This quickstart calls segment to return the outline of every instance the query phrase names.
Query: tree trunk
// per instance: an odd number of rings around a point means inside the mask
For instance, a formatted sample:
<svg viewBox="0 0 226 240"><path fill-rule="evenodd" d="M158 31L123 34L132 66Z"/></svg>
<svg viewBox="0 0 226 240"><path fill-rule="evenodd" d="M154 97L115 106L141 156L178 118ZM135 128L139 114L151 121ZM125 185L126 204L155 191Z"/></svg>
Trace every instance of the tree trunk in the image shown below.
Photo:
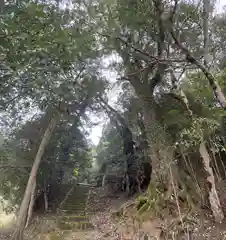
<svg viewBox="0 0 226 240"><path fill-rule="evenodd" d="M36 183L36 182L35 180L31 194L31 196L28 210L27 219L26 225L25 228L27 228L30 223L30 222L32 218L33 208L35 200Z"/></svg>
<svg viewBox="0 0 226 240"><path fill-rule="evenodd" d="M137 122L140 129L143 142L142 147L143 148L145 161L150 163L150 159L148 155L148 142L146 130L143 120L144 119L139 118L139 117L138 115L138 120Z"/></svg>
<svg viewBox="0 0 226 240"><path fill-rule="evenodd" d="M70 195L73 191L75 187L75 185L73 185L69 190L65 196L64 198L59 205L58 211L59 209L59 212L62 208L64 204L67 200Z"/></svg>
<svg viewBox="0 0 226 240"><path fill-rule="evenodd" d="M16 228L13 235L11 239L14 240L23 240L23 234L26 221L28 207L30 198L31 198L31 193L36 180L36 177L41 160L42 157L45 149L50 140L52 134L57 124L57 118L59 117L54 115L51 120L45 132L36 155L32 168L27 185L24 196L22 201L17 219Z"/></svg>
<svg viewBox="0 0 226 240"><path fill-rule="evenodd" d="M214 175L211 167L210 166L210 157L206 147L204 143L201 143L200 146L199 151L203 160L203 164L206 171L209 175L207 178L207 180L210 186L209 189L209 200L211 207L211 209L215 218L216 223L217 222L221 222L223 220L224 216L221 208L220 203L216 189Z"/></svg>
<svg viewBox="0 0 226 240"><path fill-rule="evenodd" d="M158 182L162 177L162 176L164 169L164 164L162 164L161 151L161 147L160 143L161 141L161 137L159 133L159 127L156 121L156 116L155 109L153 105L153 103L147 102L145 103L144 104L144 121L146 129L148 143L149 149L149 154L151 161L152 170L151 181L154 183Z"/></svg>
<svg viewBox="0 0 226 240"><path fill-rule="evenodd" d="M44 200L45 212L48 212L48 207L49 209L48 202L48 193L46 184L44 181L44 191L43 189Z"/></svg>
<svg viewBox="0 0 226 240"><path fill-rule="evenodd" d="M3 15L4 14L5 2L4 0L0 0L0 14Z"/></svg>
<svg viewBox="0 0 226 240"><path fill-rule="evenodd" d="M211 11L211 7L210 0L203 0L203 28L204 46L204 65L208 70L209 66L210 59L209 48L209 20ZM209 78L207 77L216 97L216 98L222 107L223 108L226 110L226 99L224 94L221 88L213 76L209 76Z"/></svg>
<svg viewBox="0 0 226 240"><path fill-rule="evenodd" d="M199 152L203 160L203 162L204 168L207 173L208 177L207 178L207 182L210 183L210 187L208 190L209 200L211 207L212 211L216 221L218 222L222 221L224 217L221 208L218 196L215 185L215 180L214 176L213 171L210 165L211 158L210 157L206 146L204 142L202 142L199 148ZM189 107L189 102L183 90L178 87L178 85L176 85L172 88L179 90L179 96L176 98L180 100L180 101L186 108L192 120L194 119L193 112L190 106ZM176 82L176 78L172 70L171 72L171 76L173 80L174 85Z"/></svg>
<svg viewBox="0 0 226 240"><path fill-rule="evenodd" d="M210 184L209 195L209 200L214 217L216 222L220 222L223 220L224 216L222 211L215 184L215 180L214 176L213 171L210 165L210 157L206 147L205 143L201 143L200 146L199 150L203 160L203 164L206 171L209 175L207 178L207 182L211 183ZM209 56L209 29L210 7L210 0L203 0L203 25L204 47L204 65L207 69L210 61ZM224 95L220 87L215 80L211 85L220 104L225 108L226 108L226 100Z"/></svg>
<svg viewBox="0 0 226 240"><path fill-rule="evenodd" d="M47 193L48 192L44 191L44 200L45 208L45 212L48 212L48 198Z"/></svg>
<svg viewBox="0 0 226 240"><path fill-rule="evenodd" d="M102 179L102 187L105 187L105 183L106 173L105 173Z"/></svg>
<svg viewBox="0 0 226 240"><path fill-rule="evenodd" d="M209 32L208 34L209 28L209 23L210 7L210 0L203 0L203 28L204 44L204 65L208 67L209 61Z"/></svg>

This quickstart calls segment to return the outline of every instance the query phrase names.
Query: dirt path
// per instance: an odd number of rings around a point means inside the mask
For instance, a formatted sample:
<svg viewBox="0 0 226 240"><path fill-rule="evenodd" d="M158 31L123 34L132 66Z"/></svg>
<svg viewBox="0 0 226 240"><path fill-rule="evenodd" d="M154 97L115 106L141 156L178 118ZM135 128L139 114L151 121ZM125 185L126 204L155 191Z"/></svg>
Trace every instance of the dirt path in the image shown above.
<svg viewBox="0 0 226 240"><path fill-rule="evenodd" d="M160 235L162 231L167 224L167 215L163 214L165 219L156 218L151 220L150 218L145 221L138 221L135 201L136 197L129 199L122 196L115 197L113 198L105 195L102 189L96 189L92 192L87 213L88 221L83 215L79 221L79 213L56 215L49 215L43 216L26 231L27 236L25 240L109 240L144 240L144 235L160 240ZM218 225L215 224L209 212L205 211L193 216L195 223L191 229L189 238L182 234L181 236L173 239L182 240L188 239L193 240L226 240L226 221ZM10 235L9 231L0 231L0 240L10 240ZM173 238L161 238L161 240L169 239ZM177 217L177 211L175 208L175 214ZM167 232L172 233L171 228ZM79 227L76 223L80 223Z"/></svg>
<svg viewBox="0 0 226 240"><path fill-rule="evenodd" d="M136 207L135 202L136 196L129 199L122 196L122 195L117 198L110 198L100 192L103 190L95 190L92 194L92 199L90 199L89 209L90 213L90 221L95 228L89 231L73 231L67 236L67 240L73 239L86 240L137 240L141 239L143 240L146 233L150 236L159 236L160 232L158 228L159 224L158 222L147 222L139 229L138 223L133 216L136 215ZM123 213L124 209L126 211ZM116 216L119 214L121 216Z"/></svg>

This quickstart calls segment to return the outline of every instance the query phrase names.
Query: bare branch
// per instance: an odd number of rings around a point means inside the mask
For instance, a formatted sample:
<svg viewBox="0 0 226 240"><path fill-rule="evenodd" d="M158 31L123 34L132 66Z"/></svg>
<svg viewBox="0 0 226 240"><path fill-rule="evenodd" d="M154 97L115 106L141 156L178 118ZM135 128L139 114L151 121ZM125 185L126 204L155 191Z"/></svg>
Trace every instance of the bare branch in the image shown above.
<svg viewBox="0 0 226 240"><path fill-rule="evenodd" d="M171 63L175 62L176 63L185 62L185 60L177 59L172 59L168 58L170 59L159 58L158 56L154 56L136 47L130 43L126 40L121 37L115 37L115 39L120 41L126 45L126 46L131 48L135 51L149 58L150 58L150 64L155 63L153 62L159 63L163 63L168 64L166 63ZM106 37L112 37L109 35L103 35Z"/></svg>
<svg viewBox="0 0 226 240"><path fill-rule="evenodd" d="M85 69L86 66L84 65L79 72L76 77L74 81L73 82L74 85L77 84L77 80L78 80L82 73Z"/></svg>
<svg viewBox="0 0 226 240"><path fill-rule="evenodd" d="M138 74L143 72L149 68L153 68L156 64L156 61L153 61L152 64L149 65L135 72L127 74L128 77L131 77Z"/></svg>
<svg viewBox="0 0 226 240"><path fill-rule="evenodd" d="M125 44L127 46L131 48L137 52L141 53L141 54L157 61L159 61L159 59L157 57L153 56L146 52L134 46L127 41L120 37L117 37L114 39L119 40Z"/></svg>

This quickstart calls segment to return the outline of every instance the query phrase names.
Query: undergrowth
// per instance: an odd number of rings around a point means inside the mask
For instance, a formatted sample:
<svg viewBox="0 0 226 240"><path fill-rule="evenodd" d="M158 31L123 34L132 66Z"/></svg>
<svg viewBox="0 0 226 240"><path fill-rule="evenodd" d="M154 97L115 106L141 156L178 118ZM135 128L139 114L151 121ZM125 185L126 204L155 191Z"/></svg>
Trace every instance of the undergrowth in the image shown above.
<svg viewBox="0 0 226 240"><path fill-rule="evenodd" d="M162 186L151 183L150 182L148 189L148 191L144 194L140 195L137 199L137 204L136 206L139 214L143 214L143 213L147 212L151 214L155 215L161 211L161 210L164 206L164 189Z"/></svg>

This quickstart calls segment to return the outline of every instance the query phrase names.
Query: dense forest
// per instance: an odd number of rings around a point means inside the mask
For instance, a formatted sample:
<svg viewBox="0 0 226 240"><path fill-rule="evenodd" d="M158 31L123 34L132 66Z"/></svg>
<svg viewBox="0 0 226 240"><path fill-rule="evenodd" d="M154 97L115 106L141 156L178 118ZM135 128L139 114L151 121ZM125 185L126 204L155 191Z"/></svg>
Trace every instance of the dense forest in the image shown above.
<svg viewBox="0 0 226 240"><path fill-rule="evenodd" d="M209 209L216 223L222 223L226 211L224 190L226 186L226 68L226 58L224 54L226 43L226 11L219 13L215 1L207 0L194 1L180 0L122 0L36 1L20 0L14 1L0 0L0 126L1 130L0 157L0 194L2 198L2 206L6 212L15 212L17 219L12 240L24 240L24 231L29 225L34 214L52 212L57 212L69 190L75 185L86 185L94 188L105 187L111 196L122 194L128 198L140 195L137 209L141 212L158 211L163 208L162 204L171 201L175 202L180 216L180 208L186 205L190 209ZM102 131L98 144L94 144L89 136L93 128L98 126Z"/></svg>

